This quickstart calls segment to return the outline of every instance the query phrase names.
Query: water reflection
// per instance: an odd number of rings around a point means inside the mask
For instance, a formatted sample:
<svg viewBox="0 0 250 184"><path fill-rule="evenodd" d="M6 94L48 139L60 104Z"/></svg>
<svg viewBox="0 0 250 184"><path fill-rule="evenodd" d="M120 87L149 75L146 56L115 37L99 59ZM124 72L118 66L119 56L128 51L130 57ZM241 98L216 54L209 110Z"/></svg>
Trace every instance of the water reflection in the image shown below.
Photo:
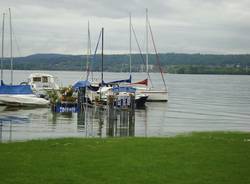
<svg viewBox="0 0 250 184"><path fill-rule="evenodd" d="M0 141L24 140L47 138L72 137L110 137L131 136L135 136L135 114L136 113L124 110L109 109L105 109L97 107L85 107L84 111L77 113L54 113L49 110L51 109L43 108L39 109L19 108L1 108L0 113Z"/></svg>
<svg viewBox="0 0 250 184"><path fill-rule="evenodd" d="M79 132L84 132L87 137L109 137L130 136L134 136L135 128L135 116L134 112L123 110L111 109L107 109L105 110L98 107L86 107L84 111L79 113L77 113L77 127Z"/></svg>
<svg viewBox="0 0 250 184"><path fill-rule="evenodd" d="M117 110L110 110L108 113L107 120L106 131L106 135L111 137L115 137L134 136L135 134L135 116L133 111ZM114 112L115 111L117 112Z"/></svg>
<svg viewBox="0 0 250 184"><path fill-rule="evenodd" d="M7 129L4 127L7 127L8 131L8 136L7 134L5 139L8 139L6 140L11 141L12 139L12 125L11 121L8 121L0 119L0 141L2 141L3 137L4 136L6 136L2 133L6 131L5 129Z"/></svg>

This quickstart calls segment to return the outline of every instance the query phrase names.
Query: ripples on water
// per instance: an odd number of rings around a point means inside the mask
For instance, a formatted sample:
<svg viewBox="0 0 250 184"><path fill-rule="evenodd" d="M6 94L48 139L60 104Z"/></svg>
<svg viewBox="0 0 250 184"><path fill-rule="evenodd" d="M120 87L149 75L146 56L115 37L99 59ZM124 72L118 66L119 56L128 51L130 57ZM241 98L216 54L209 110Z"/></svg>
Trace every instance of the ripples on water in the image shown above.
<svg viewBox="0 0 250 184"><path fill-rule="evenodd" d="M87 113L78 114L74 113L60 114L54 114L48 109L11 109L0 106L0 119L2 120L0 126L0 138L5 141L8 140L23 140L39 138L58 137L96 137L119 136L166 136L173 135L184 132L199 131L250 131L250 76L211 75L181 75L167 74L166 76L169 93L169 103L147 103L146 109L137 109L129 122L123 114L118 114L116 119L109 120L106 113L97 109L88 109ZM51 71L45 73L50 73L58 77L62 85L69 85L80 78L85 73L75 72ZM124 73L104 73L106 81L119 78L128 78L128 74ZM15 71L16 83L24 81L32 71ZM161 82L159 74L152 74L152 80L156 81L155 86L161 87ZM133 81L145 78L144 74L138 73L133 75ZM12 120L12 124L7 120ZM96 72L94 75L99 76Z"/></svg>

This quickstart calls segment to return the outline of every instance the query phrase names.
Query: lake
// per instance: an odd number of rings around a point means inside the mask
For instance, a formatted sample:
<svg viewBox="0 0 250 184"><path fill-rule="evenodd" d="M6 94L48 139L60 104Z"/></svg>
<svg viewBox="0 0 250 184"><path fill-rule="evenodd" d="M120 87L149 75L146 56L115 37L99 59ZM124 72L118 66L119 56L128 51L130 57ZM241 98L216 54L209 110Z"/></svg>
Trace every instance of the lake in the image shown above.
<svg viewBox="0 0 250 184"><path fill-rule="evenodd" d="M187 133L195 131L250 131L250 76L222 75L193 75L165 74L165 77L169 92L169 102L165 103L154 102L146 103L146 109L136 109L135 113L131 115L131 121L127 121L125 112L121 112L114 121L107 118L107 112L89 108L85 113L78 114L74 113L67 113L57 114L53 113L47 108L32 109L8 108L0 106L0 139L3 141L15 140L13 141L46 138L69 137L107 137L114 136L159 137L170 136L182 133ZM58 71L44 71L57 77L61 86L66 86L71 85L76 81L80 79L84 79L85 72ZM40 71L14 71L14 78L15 84L26 81L30 73L38 72ZM121 79L125 79L129 77L129 73L112 73L106 72L104 76L105 81ZM155 87L161 88L163 86L160 74L154 73L151 77ZM142 73L132 73L132 81L143 80L147 76ZM4 73L4 80L7 84L10 79L10 72L6 70ZM100 78L100 73L94 73L94 78Z"/></svg>

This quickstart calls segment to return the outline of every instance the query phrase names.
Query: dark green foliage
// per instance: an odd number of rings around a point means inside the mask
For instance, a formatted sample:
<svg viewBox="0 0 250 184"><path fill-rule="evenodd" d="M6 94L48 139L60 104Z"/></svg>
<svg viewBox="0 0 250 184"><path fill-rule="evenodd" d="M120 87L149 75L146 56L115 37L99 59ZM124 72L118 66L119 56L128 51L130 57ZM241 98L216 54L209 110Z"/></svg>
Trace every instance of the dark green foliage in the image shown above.
<svg viewBox="0 0 250 184"><path fill-rule="evenodd" d="M250 178L249 174L250 166L250 133L214 133L197 133L190 135L185 135L169 138L117 138L95 139L63 139L32 141L14 143L0 144L0 174L1 178L0 183L8 184L31 183L56 183L60 184L67 183L91 183L95 184L104 183L116 183L129 184L133 183L176 184L221 184L250 183Z"/></svg>
<svg viewBox="0 0 250 184"><path fill-rule="evenodd" d="M239 75L241 74L250 75L250 67L244 67L226 66L215 66L197 65L169 65L166 70L170 73L185 74L230 74Z"/></svg>
<svg viewBox="0 0 250 184"><path fill-rule="evenodd" d="M250 74L250 54L240 55L226 55L192 54L181 54L169 53L167 54L160 54L160 61L163 68L163 71L171 73L181 73L204 74ZM15 58L14 63L14 68L18 70L76 70L74 71L86 70L86 56L78 55L47 54L38 54L25 57ZM105 55L104 60L104 71L117 72L129 72L129 59L128 55ZM145 61L139 54L132 54L132 72L142 72ZM101 56L96 54L96 57L92 57L91 67L93 71L101 71ZM151 54L149 56L150 72L158 72L159 68L157 64L155 55ZM7 59L4 63L4 68L9 68L10 64Z"/></svg>

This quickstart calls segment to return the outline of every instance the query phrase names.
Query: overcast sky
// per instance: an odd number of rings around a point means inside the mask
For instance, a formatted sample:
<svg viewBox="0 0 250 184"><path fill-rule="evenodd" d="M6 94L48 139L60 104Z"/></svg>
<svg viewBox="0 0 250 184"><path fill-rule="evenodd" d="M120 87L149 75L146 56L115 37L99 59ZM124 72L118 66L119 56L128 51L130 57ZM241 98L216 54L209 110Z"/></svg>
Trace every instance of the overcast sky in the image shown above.
<svg viewBox="0 0 250 184"><path fill-rule="evenodd" d="M250 0L125 0L18 0L0 0L1 26L2 24L2 12L8 12L9 6L12 11L12 21L15 36L14 43L14 56L24 56L39 53L85 54L87 45L87 23L89 19L91 32L92 50L96 44L97 38L101 27L105 27L105 53L128 53L129 47L129 12L132 12L132 22L137 34L141 46L145 51L145 8L149 8L149 16L157 47L159 52L164 53L174 52L177 53L192 53L233 54L250 53ZM5 45L6 49L5 54L9 55L9 26L8 21L9 17L7 15ZM132 44L134 53L138 51L134 38ZM152 43L149 50L153 52Z"/></svg>

